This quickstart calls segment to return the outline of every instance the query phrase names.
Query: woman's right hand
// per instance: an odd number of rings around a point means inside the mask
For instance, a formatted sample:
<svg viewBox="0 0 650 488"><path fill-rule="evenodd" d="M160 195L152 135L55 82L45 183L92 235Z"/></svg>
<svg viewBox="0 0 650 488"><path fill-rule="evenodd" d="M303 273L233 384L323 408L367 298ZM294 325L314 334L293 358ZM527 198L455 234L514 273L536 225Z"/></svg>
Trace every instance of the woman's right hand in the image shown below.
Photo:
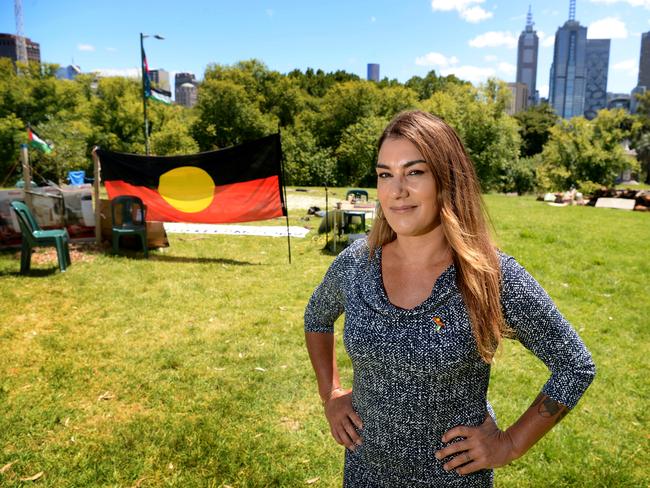
<svg viewBox="0 0 650 488"><path fill-rule="evenodd" d="M345 446L353 452L356 446L362 444L362 440L355 428L361 429L363 426L362 420L352 407L352 389L337 388L330 393L328 398L324 402L325 415L329 423L332 435L337 443Z"/></svg>

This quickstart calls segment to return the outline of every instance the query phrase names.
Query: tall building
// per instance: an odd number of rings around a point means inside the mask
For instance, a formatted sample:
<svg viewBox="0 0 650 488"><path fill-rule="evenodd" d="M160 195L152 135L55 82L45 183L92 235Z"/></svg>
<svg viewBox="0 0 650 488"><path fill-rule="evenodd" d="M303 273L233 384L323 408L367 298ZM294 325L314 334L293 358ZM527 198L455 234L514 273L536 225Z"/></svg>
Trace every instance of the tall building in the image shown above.
<svg viewBox="0 0 650 488"><path fill-rule="evenodd" d="M586 79L584 116L590 120L596 117L598 111L607 107L607 85L611 39L588 39L586 51L586 69L587 75Z"/></svg>
<svg viewBox="0 0 650 488"><path fill-rule="evenodd" d="M370 63L367 66L367 79L368 81L372 81L379 82L380 78L380 64Z"/></svg>
<svg viewBox="0 0 650 488"><path fill-rule="evenodd" d="M170 81L169 72L163 69L157 69L155 70L150 70L149 73L150 79L153 85L158 88L166 91L170 91Z"/></svg>
<svg viewBox="0 0 650 488"><path fill-rule="evenodd" d="M17 36L10 34L0 33L0 57L6 57L11 59L15 62L17 59L16 44L17 46ZM40 45L32 41L28 38L25 39L27 50L27 56L29 61L41 62L40 51Z"/></svg>
<svg viewBox="0 0 650 488"><path fill-rule="evenodd" d="M176 103L184 106L191 107L196 104L198 92L198 83L193 73L184 72L180 72L175 74L175 99Z"/></svg>
<svg viewBox="0 0 650 488"><path fill-rule="evenodd" d="M639 73L637 86L643 86L650 90L650 31L642 34L641 41L641 45L639 63Z"/></svg>
<svg viewBox="0 0 650 488"><path fill-rule="evenodd" d="M525 109L530 99L527 84L518 82L514 83L508 83L507 85L511 93L510 104L506 109L506 111L509 115L513 115Z"/></svg>
<svg viewBox="0 0 650 488"><path fill-rule="evenodd" d="M556 31L553 61L550 72L549 95L549 102L559 116L563 118L569 118L583 115L585 106L586 70L587 28L580 25L575 19L575 0L571 0L569 20Z"/></svg>
<svg viewBox="0 0 650 488"><path fill-rule="evenodd" d="M516 83L524 83L527 87L528 94L525 106L535 105L538 100L538 94L536 90L537 67L538 57L539 37L534 29L533 31L532 12L529 5L525 30L520 33L518 44L517 67L517 74Z"/></svg>

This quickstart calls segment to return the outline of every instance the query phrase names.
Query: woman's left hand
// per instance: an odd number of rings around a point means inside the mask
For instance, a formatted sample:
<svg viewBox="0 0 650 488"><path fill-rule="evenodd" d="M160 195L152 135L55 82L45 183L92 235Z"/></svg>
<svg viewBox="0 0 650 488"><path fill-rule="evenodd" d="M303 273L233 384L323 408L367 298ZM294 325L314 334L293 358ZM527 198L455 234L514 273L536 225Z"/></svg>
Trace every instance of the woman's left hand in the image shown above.
<svg viewBox="0 0 650 488"><path fill-rule="evenodd" d="M490 415L488 414L484 422L479 427L458 426L451 429L443 435L442 442L448 442L459 437L464 439L454 443L436 452L435 457L440 460L449 456L456 455L453 459L444 464L443 468L447 471L455 469L458 474L465 475L479 470L499 467L507 464L518 457L513 441L508 433L500 430Z"/></svg>

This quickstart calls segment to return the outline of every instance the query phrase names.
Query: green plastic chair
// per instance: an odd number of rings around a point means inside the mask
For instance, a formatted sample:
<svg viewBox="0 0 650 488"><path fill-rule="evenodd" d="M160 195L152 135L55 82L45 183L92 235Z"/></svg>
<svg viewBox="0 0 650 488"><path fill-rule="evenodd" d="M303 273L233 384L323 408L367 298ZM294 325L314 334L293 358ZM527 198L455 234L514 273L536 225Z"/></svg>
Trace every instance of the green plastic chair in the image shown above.
<svg viewBox="0 0 650 488"><path fill-rule="evenodd" d="M146 259L148 255L146 228L146 207L138 196L124 195L115 198L111 200L112 226L112 247L114 253L118 253L120 236L128 235L139 236L144 254Z"/></svg>
<svg viewBox="0 0 650 488"><path fill-rule="evenodd" d="M21 261L20 274L26 274L30 271L32 248L40 246L51 246L56 247L59 267L61 272L65 272L67 268L71 263L69 251L69 237L67 229L42 230L29 209L26 204L20 201L12 201L11 205L17 216L22 235Z"/></svg>
<svg viewBox="0 0 650 488"><path fill-rule="evenodd" d="M347 200L350 195L354 195L355 200L361 200L364 196L366 201L370 200L369 199L369 196L367 191L362 189L354 188L350 188L352 189L348 189L346 195L345 199Z"/></svg>

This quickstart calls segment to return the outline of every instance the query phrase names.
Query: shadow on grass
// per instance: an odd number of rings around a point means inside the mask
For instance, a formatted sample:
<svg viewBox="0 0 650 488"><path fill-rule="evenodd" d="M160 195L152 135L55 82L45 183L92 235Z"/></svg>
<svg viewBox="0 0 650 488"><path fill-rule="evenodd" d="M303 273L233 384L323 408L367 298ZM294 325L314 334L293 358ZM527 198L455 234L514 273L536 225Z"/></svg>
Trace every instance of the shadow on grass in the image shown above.
<svg viewBox="0 0 650 488"><path fill-rule="evenodd" d="M179 256L157 255L150 255L149 260L165 262L180 263L206 263L221 264L237 266L260 266L262 263L255 263L224 258L215 258L195 257Z"/></svg>
<svg viewBox="0 0 650 488"><path fill-rule="evenodd" d="M19 271L20 264L18 261L17 266L17 270L13 271L9 270L0 270L0 277L8 276L23 277L41 277L48 276L56 274L59 270L58 266L56 267L45 269L32 269L26 274L22 275Z"/></svg>

